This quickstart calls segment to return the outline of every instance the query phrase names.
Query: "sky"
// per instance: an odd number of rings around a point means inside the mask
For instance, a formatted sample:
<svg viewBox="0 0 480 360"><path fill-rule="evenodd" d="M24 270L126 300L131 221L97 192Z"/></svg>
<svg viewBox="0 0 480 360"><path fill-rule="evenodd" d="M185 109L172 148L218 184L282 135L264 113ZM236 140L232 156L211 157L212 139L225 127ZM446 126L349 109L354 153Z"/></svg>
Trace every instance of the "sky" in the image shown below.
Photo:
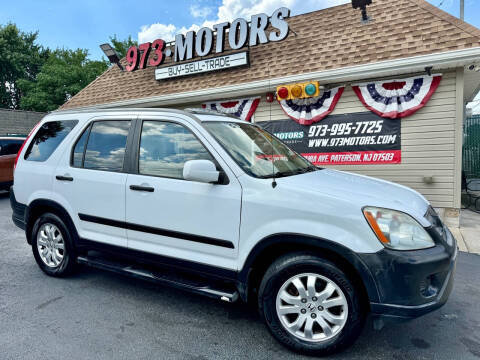
<svg viewBox="0 0 480 360"><path fill-rule="evenodd" d="M108 42L110 36L115 34L121 39L131 36L141 42L161 38L168 40L172 39L176 33L183 32L189 29L197 29L203 25L210 26L219 22L232 20L237 17L248 17L253 14L263 12L270 15L277 7L286 6L292 10L292 15L303 13L350 2L350 0L143 0L139 1L109 0L0 0L0 24L15 23L22 31L39 31L38 43L51 48L65 47L73 49L78 48L88 49L92 59L100 59L103 55L99 47L100 43ZM465 0L466 21L480 28L480 11L479 0ZM457 17L459 13L459 0L427 0L434 5L439 6Z"/></svg>

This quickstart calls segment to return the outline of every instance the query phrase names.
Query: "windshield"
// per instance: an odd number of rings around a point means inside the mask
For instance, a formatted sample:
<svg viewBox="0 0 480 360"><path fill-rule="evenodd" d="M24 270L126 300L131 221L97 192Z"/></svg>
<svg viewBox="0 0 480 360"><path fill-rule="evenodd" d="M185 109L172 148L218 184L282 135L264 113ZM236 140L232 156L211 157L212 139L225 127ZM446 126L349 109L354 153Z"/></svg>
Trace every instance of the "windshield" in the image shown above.
<svg viewBox="0 0 480 360"><path fill-rule="evenodd" d="M310 163L304 158L289 148L265 130L253 125L245 123L223 122L215 122L203 122L207 129L225 149L241 168L249 175L260 178L278 177L294 175L317 170L317 168Z"/></svg>

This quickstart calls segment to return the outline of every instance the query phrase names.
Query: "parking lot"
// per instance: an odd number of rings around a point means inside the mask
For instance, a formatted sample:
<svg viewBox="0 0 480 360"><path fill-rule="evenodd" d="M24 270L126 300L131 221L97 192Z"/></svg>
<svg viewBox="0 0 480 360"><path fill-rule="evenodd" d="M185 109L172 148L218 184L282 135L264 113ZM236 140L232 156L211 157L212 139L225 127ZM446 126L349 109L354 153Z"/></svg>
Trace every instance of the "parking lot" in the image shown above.
<svg viewBox="0 0 480 360"><path fill-rule="evenodd" d="M0 193L0 359L232 359L280 359L303 358L286 350L271 337L254 310L243 304L229 304L173 289L135 280L93 269L83 268L78 274L64 280L46 277L37 267L22 231L13 225L8 195ZM390 325L380 331L373 331L368 323L358 342L347 351L333 358L340 359L480 359L480 255L460 253L454 290L448 303L441 309L422 318L400 325Z"/></svg>

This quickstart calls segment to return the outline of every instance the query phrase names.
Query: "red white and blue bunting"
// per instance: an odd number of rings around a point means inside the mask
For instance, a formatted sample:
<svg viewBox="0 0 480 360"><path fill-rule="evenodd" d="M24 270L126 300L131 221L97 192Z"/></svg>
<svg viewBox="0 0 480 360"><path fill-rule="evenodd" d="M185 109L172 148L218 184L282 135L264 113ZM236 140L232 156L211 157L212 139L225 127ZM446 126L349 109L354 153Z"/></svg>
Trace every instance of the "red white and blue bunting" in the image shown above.
<svg viewBox="0 0 480 360"><path fill-rule="evenodd" d="M429 100L438 87L442 77L441 73L430 76L419 76L411 78L359 84L351 85L354 91L364 106L381 117L396 119L403 118L411 115L423 107Z"/></svg>
<svg viewBox="0 0 480 360"><path fill-rule="evenodd" d="M288 100L279 100L282 109L286 115L296 122L302 125L310 125L313 123L320 121L333 111L341 96L344 90L344 87L337 87L325 91L321 96L312 98Z"/></svg>
<svg viewBox="0 0 480 360"><path fill-rule="evenodd" d="M256 97L250 98L225 101L209 102L202 104L202 107L209 110L217 111L223 113L232 115L237 117L243 120L250 122L252 117L256 110L260 101L260 97Z"/></svg>

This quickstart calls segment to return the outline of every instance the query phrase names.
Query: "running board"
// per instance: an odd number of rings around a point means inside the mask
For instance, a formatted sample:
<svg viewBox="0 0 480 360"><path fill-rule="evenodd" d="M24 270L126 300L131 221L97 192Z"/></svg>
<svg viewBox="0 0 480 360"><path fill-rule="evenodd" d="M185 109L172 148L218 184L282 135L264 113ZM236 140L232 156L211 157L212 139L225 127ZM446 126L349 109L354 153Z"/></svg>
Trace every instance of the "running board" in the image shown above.
<svg viewBox="0 0 480 360"><path fill-rule="evenodd" d="M206 296L224 301L233 303L238 300L239 295L237 291L229 288L228 284L221 284L218 288L204 282L183 277L174 272L159 272L150 270L142 267L109 260L103 258L83 256L78 256L77 262L91 267L121 274L136 278L170 286Z"/></svg>

